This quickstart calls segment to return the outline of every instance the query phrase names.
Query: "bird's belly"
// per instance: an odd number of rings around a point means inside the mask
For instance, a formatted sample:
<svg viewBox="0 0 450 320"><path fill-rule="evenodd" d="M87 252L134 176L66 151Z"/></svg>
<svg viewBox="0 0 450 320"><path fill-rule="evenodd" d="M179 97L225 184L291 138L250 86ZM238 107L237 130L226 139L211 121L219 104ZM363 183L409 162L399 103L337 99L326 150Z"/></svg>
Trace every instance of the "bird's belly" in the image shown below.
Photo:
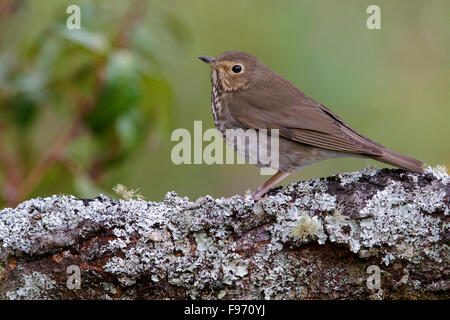
<svg viewBox="0 0 450 320"><path fill-rule="evenodd" d="M332 151L303 144L286 139L282 137L272 137L259 130L238 128L230 128L222 127L223 130L218 129L221 133L224 140L232 149L248 163L253 164L259 167L269 167L276 170L287 171L291 169L300 169L309 164L330 158L348 156L347 154ZM278 139L277 142L272 139Z"/></svg>
<svg viewBox="0 0 450 320"><path fill-rule="evenodd" d="M270 136L259 131L260 130L244 128L237 122L234 119L230 114L225 111L228 109L222 109L220 102L212 105L215 127L221 133L222 137L231 148L248 163L256 165L260 167L270 167L270 162L267 158L271 155L271 143Z"/></svg>
<svg viewBox="0 0 450 320"><path fill-rule="evenodd" d="M260 131L252 129L228 129L225 134L222 135L226 143L240 156L248 163L257 165L259 167L272 167L276 169L274 166L278 167L277 163L280 162L276 159L278 151L272 143L269 135L260 133Z"/></svg>

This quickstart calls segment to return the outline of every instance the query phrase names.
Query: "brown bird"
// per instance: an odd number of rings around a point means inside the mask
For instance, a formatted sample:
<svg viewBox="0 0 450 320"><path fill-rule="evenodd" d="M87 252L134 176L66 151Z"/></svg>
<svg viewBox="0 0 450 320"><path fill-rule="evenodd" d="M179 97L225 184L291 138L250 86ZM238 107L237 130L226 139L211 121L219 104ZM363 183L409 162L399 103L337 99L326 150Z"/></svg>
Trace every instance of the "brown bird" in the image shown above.
<svg viewBox="0 0 450 320"><path fill-rule="evenodd" d="M292 173L311 163L335 157L358 157L369 158L418 173L423 173L423 162L414 159L391 150L365 137L353 129L328 108L307 96L287 80L271 70L262 62L252 55L244 52L228 51L215 58L200 55L199 59L209 64L212 69L212 110L216 127L226 140L225 133L228 129L258 130L266 129L269 135L272 129L278 129L279 141L279 164L277 168L278 172L273 176L253 194L253 199L258 200L273 186ZM248 144L244 154L246 158L255 151L249 150ZM257 166L264 166L258 162Z"/></svg>

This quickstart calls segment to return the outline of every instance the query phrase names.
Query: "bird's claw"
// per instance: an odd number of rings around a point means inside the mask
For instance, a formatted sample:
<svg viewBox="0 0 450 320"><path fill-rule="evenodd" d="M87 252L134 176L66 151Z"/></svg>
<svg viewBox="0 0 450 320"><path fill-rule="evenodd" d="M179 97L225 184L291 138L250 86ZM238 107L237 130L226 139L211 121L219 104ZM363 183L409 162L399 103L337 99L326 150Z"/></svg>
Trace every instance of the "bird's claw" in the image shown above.
<svg viewBox="0 0 450 320"><path fill-rule="evenodd" d="M251 195L251 199L255 201L260 201L263 197L257 192L256 192Z"/></svg>

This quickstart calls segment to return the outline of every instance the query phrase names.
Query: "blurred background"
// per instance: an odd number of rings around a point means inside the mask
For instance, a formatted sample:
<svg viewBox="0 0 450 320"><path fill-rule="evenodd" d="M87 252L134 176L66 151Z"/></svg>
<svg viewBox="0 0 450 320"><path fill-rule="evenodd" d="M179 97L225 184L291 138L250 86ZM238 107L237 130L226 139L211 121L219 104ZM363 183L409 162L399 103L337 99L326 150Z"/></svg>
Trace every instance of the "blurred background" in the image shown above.
<svg viewBox="0 0 450 320"><path fill-rule="evenodd" d="M440 164L450 166L449 84L450 74L450 1L425 1L297 0L276 2L267 0L241 1L128 1L0 0L0 207L13 206L27 198L57 194L72 194L81 198L92 198L101 193L113 195L112 188L119 183L137 190L148 200L160 201L169 190L194 199L207 194L217 197L244 193L249 189L254 190L269 177L259 175L259 169L251 165L174 165L171 161L171 150L176 143L169 139L175 128L185 128L192 132L194 120L203 120L203 130L214 127L210 104L210 69L196 57L202 55L216 56L227 50L247 51L254 54L310 96L330 108L357 130L381 144L434 166ZM374 161L347 158L330 160L312 165L293 175L283 183L360 169L368 166L384 167ZM381 30L368 30L366 9L372 3L381 7ZM66 8L74 3L81 8L81 30L68 30Z"/></svg>

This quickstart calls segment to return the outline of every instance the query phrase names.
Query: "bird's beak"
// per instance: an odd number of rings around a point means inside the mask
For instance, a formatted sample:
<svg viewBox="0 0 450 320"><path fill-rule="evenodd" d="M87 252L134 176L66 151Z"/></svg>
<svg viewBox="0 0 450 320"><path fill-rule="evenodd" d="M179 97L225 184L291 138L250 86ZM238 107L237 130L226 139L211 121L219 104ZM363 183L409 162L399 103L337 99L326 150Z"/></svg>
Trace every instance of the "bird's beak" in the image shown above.
<svg viewBox="0 0 450 320"><path fill-rule="evenodd" d="M208 64L213 68L216 69L216 70L220 68L220 65L216 62L214 58L207 56L199 56L198 58L204 62Z"/></svg>

